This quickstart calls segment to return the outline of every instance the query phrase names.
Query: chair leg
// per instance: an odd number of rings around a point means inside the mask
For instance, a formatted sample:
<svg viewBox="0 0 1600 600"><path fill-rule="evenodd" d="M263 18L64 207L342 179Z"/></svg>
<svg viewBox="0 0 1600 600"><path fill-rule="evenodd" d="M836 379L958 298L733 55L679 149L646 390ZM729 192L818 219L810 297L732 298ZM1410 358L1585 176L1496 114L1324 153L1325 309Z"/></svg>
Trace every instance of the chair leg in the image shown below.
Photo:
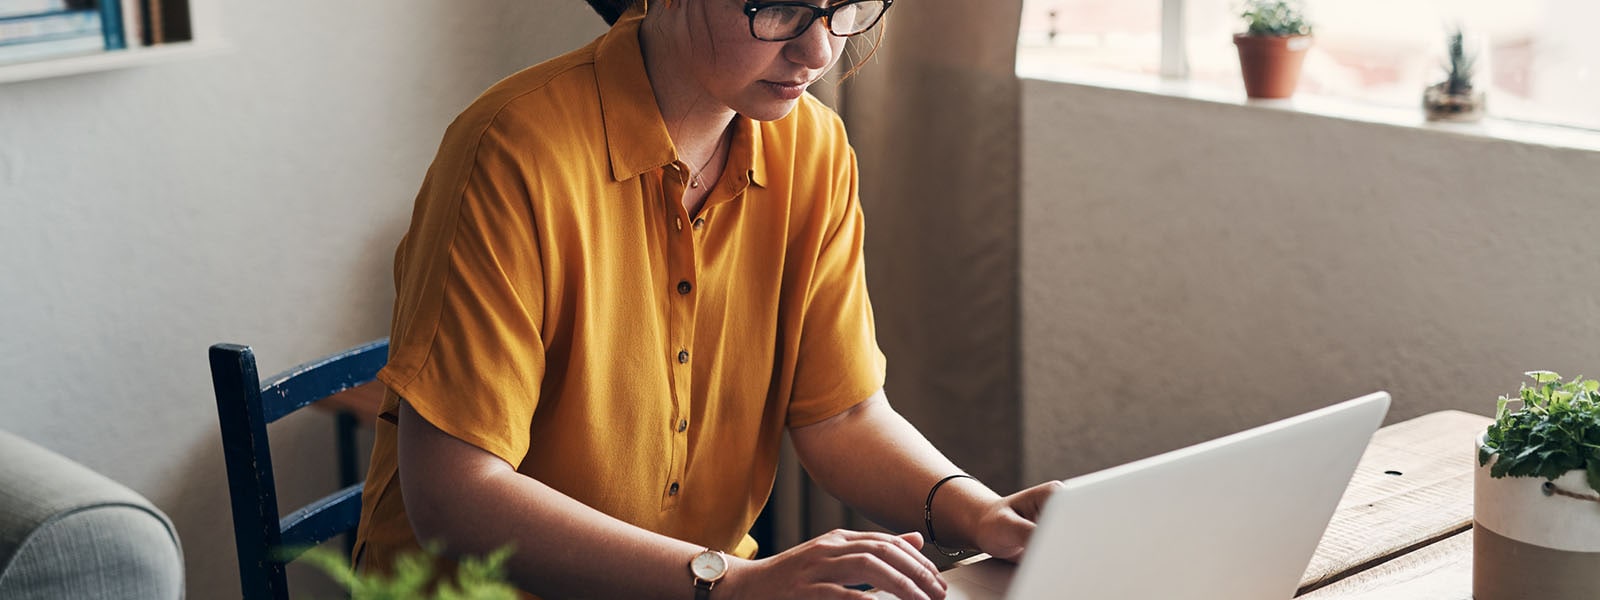
<svg viewBox="0 0 1600 600"><path fill-rule="evenodd" d="M357 418L349 412L340 411L336 416L338 464L340 487L347 487L358 482L361 475L358 471L356 444L356 431L359 425ZM355 539L354 532L344 535L344 545L347 556L353 554Z"/></svg>

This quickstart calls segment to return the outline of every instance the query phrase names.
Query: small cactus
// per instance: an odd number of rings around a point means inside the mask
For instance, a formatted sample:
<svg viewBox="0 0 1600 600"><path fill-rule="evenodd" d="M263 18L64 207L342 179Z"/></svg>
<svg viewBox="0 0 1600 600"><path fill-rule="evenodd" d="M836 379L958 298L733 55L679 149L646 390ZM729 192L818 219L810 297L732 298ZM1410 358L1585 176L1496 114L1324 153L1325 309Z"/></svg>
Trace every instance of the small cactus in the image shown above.
<svg viewBox="0 0 1600 600"><path fill-rule="evenodd" d="M1470 93L1473 89L1473 79L1476 60L1476 56L1466 50L1464 42L1464 34L1458 25L1450 33L1448 37L1448 57L1446 89L1450 95L1461 95Z"/></svg>

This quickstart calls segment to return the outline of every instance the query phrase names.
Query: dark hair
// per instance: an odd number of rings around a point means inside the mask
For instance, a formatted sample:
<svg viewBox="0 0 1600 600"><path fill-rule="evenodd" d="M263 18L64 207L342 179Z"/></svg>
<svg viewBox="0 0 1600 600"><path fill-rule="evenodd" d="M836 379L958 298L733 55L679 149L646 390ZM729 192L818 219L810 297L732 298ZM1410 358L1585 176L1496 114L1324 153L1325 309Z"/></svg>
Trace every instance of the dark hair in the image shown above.
<svg viewBox="0 0 1600 600"><path fill-rule="evenodd" d="M637 0L586 0L593 10L603 18L608 25L614 25L621 15L634 5Z"/></svg>
<svg viewBox="0 0 1600 600"><path fill-rule="evenodd" d="M586 0L593 10L603 18L608 26L614 25L621 15L636 4L648 0ZM847 79L856 74L875 53L884 40L887 20L875 26L878 30L877 35L866 55L860 59L843 75L842 79ZM671 0L661 0L665 4L670 4Z"/></svg>

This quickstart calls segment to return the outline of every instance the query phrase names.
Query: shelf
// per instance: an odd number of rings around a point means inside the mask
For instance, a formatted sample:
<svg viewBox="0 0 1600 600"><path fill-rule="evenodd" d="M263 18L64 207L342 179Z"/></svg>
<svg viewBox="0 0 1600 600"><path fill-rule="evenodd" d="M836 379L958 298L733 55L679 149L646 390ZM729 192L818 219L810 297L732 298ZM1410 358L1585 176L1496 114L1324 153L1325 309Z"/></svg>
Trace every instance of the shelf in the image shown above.
<svg viewBox="0 0 1600 600"><path fill-rule="evenodd" d="M206 42L179 42L86 55L43 60L39 61L0 65L0 84L157 64L203 57L221 53L228 47L225 43L210 41Z"/></svg>

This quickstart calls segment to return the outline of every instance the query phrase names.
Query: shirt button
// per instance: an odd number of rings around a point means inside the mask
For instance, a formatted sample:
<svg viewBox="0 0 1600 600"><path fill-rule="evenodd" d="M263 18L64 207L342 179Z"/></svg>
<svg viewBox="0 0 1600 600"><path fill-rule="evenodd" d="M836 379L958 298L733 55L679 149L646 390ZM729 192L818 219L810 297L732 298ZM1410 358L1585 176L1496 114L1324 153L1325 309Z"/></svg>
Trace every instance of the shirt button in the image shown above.
<svg viewBox="0 0 1600 600"><path fill-rule="evenodd" d="M681 433L685 431L687 427L687 420L680 420L677 426L677 431Z"/></svg>
<svg viewBox="0 0 1600 600"><path fill-rule="evenodd" d="M686 364L689 359L689 354L687 350L681 350L677 355L678 362L681 364Z"/></svg>
<svg viewBox="0 0 1600 600"><path fill-rule="evenodd" d="M669 487L668 492L669 496L675 496L679 493L680 486L678 482L672 482Z"/></svg>
<svg viewBox="0 0 1600 600"><path fill-rule="evenodd" d="M686 281L680 281L677 285L677 290L680 295L687 295L692 291L692 287L691 283L685 280Z"/></svg>
<svg viewBox="0 0 1600 600"><path fill-rule="evenodd" d="M698 218L693 221L692 226L694 230L701 230L704 226L705 222L704 218Z"/></svg>

